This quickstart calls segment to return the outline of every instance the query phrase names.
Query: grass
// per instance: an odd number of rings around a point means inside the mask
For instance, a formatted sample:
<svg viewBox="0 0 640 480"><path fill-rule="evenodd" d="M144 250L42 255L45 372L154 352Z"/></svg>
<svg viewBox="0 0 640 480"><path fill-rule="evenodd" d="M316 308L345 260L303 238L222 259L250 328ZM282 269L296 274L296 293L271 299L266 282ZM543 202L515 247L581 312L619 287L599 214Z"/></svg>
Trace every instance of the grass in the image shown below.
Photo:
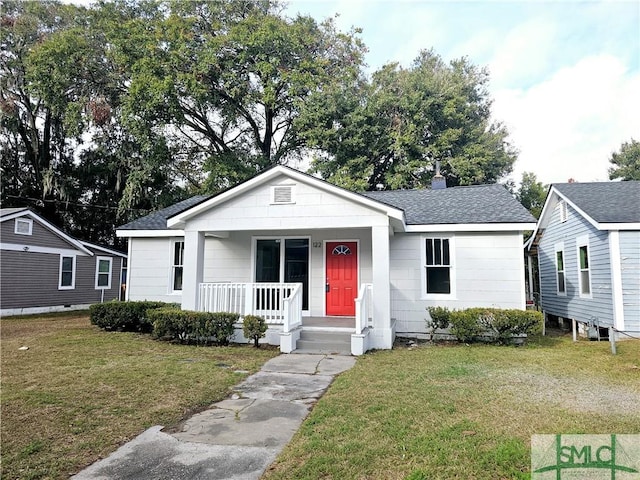
<svg viewBox="0 0 640 480"><path fill-rule="evenodd" d="M618 343L618 356L611 355L608 343L582 341L575 344L564 338L544 338L538 344L520 348L491 346L424 346L375 352L361 357L354 368L338 377L265 476L267 480L282 479L521 479L530 478L530 438L533 433L636 433L640 431L640 340Z"/></svg>
<svg viewBox="0 0 640 480"><path fill-rule="evenodd" d="M249 346L211 347L182 346L154 341L149 336L129 333L107 333L89 324L87 312L71 314L2 319L0 327L1 347L1 411L2 479L62 479L115 450L120 445L153 425L172 425L189 413L226 397L231 387L259 368L268 359L278 354L274 349L255 349ZM18 350L23 346L28 346L29 350Z"/></svg>

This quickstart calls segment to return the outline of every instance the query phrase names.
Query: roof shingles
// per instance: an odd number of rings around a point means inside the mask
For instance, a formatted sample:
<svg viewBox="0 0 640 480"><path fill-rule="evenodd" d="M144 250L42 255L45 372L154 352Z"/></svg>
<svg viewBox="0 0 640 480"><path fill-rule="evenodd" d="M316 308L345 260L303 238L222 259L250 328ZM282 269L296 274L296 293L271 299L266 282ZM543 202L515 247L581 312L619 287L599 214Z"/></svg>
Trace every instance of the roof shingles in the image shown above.
<svg viewBox="0 0 640 480"><path fill-rule="evenodd" d="M640 181L623 181L619 182L562 183L553 185L558 191L594 220L599 223L640 223Z"/></svg>
<svg viewBox="0 0 640 480"><path fill-rule="evenodd" d="M504 186L498 184L456 187L439 190L409 190L366 192L361 193L370 198L404 210L407 224L411 225L444 224L521 223L535 223L535 219L508 191Z"/></svg>

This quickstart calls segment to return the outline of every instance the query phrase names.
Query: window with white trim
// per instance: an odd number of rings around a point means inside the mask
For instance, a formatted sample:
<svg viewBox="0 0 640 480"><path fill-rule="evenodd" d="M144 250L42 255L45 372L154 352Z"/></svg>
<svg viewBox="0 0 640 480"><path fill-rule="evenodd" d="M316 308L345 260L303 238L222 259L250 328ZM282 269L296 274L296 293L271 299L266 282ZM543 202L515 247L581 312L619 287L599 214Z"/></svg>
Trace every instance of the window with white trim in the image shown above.
<svg viewBox="0 0 640 480"><path fill-rule="evenodd" d="M591 297L591 284L589 260L588 236L577 238L577 244L579 287L579 297Z"/></svg>
<svg viewBox="0 0 640 480"><path fill-rule="evenodd" d="M69 256L61 255L60 258L59 285L59 290L68 289L75 289L76 256Z"/></svg>
<svg viewBox="0 0 640 480"><path fill-rule="evenodd" d="M184 241L173 241L172 258L172 264L171 283L173 291L182 291L183 277L184 255Z"/></svg>
<svg viewBox="0 0 640 480"><path fill-rule="evenodd" d="M14 233L20 235L32 235L33 221L32 219L24 218L16 218L15 220Z"/></svg>
<svg viewBox="0 0 640 480"><path fill-rule="evenodd" d="M112 269L112 257L97 257L96 260L95 288L96 289L111 289Z"/></svg>
<svg viewBox="0 0 640 480"><path fill-rule="evenodd" d="M566 295L565 265L564 244L560 243L555 245L555 264L556 268L557 290L557 295Z"/></svg>
<svg viewBox="0 0 640 480"><path fill-rule="evenodd" d="M452 288L453 280L452 249L451 238L424 238L424 288L423 292L427 295L450 295L454 292Z"/></svg>

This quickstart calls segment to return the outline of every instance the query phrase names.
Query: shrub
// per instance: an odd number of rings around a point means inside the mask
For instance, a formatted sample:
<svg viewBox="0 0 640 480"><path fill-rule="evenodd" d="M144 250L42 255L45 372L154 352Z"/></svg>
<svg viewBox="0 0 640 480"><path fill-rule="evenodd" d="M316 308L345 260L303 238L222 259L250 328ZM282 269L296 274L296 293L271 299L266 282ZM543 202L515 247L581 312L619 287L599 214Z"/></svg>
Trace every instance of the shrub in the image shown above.
<svg viewBox="0 0 640 480"><path fill-rule="evenodd" d="M91 305L90 310L90 320L92 324L108 331L126 331L146 333L150 333L153 329L153 325L149 318L148 313L150 310L174 305L169 303L154 301L139 301L131 302L113 301L104 303Z"/></svg>
<svg viewBox="0 0 640 480"><path fill-rule="evenodd" d="M239 321L239 315L234 313L222 312L211 313L182 310L175 308L161 308L149 312L149 317L153 324L153 333L156 338L184 343L208 344L215 343L221 345L228 345L235 332L234 324Z"/></svg>
<svg viewBox="0 0 640 480"><path fill-rule="evenodd" d="M245 337L249 340L253 339L255 348L259 348L259 339L265 336L268 327L265 321L262 317L258 316L250 315L245 315L243 322L243 332Z"/></svg>
<svg viewBox="0 0 640 480"><path fill-rule="evenodd" d="M450 315L451 313L448 308L444 307L437 306L435 307L428 307L427 309L431 318L427 320L427 326L430 330L433 339L433 335L437 329L447 329L450 324Z"/></svg>
<svg viewBox="0 0 640 480"><path fill-rule="evenodd" d="M476 312L472 311L475 309L468 309L464 310L453 310L450 315L451 332L460 342L471 342L477 339L483 331L483 327L479 322L479 318Z"/></svg>
<svg viewBox="0 0 640 480"><path fill-rule="evenodd" d="M484 335L492 336L498 341L504 343L510 342L513 336L523 334L530 335L539 334L542 330L543 316L540 312L528 310L485 308L471 308L463 310L455 310L451 311L443 307L429 307L428 310L432 320L427 322L428 327L433 329L449 327L451 333L461 342L472 342Z"/></svg>

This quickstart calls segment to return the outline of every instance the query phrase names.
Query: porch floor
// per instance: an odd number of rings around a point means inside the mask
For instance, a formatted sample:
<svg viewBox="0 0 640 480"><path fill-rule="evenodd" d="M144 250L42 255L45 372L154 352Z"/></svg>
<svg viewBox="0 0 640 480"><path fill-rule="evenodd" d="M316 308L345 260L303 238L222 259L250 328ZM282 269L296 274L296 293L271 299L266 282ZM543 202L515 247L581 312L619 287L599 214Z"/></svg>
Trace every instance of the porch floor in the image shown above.
<svg viewBox="0 0 640 480"><path fill-rule="evenodd" d="M332 317L313 316L309 317L302 317L302 327L336 328L355 329L355 317L344 317L340 316L338 317L334 316Z"/></svg>

